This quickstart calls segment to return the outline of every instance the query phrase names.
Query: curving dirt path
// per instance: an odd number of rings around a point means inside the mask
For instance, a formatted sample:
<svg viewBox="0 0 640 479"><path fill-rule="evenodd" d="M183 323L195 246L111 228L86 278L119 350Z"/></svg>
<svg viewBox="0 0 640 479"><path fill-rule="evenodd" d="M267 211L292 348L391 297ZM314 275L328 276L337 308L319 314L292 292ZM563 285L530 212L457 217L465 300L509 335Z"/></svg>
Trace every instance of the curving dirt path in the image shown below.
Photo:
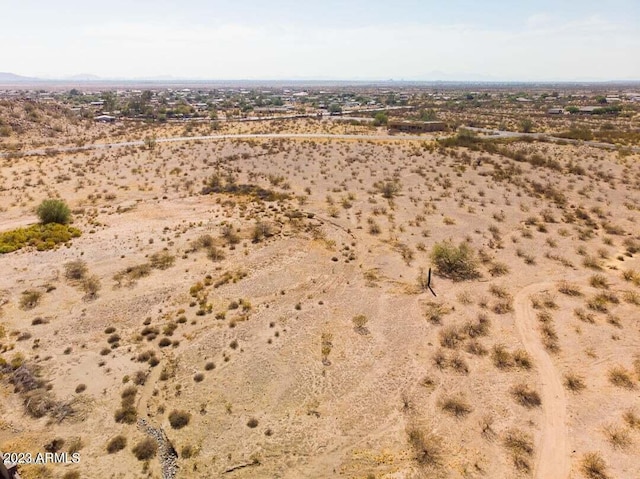
<svg viewBox="0 0 640 479"><path fill-rule="evenodd" d="M543 412L542 437L537 448L536 463L534 469L534 477L540 479L568 479L570 474L570 461L567 419L567 404L562 379L540 339L536 317L530 302L530 295L555 287L553 282L544 282L532 284L522 289L516 296L514 301L517 330L526 350L532 357L540 376L542 388L541 393Z"/></svg>

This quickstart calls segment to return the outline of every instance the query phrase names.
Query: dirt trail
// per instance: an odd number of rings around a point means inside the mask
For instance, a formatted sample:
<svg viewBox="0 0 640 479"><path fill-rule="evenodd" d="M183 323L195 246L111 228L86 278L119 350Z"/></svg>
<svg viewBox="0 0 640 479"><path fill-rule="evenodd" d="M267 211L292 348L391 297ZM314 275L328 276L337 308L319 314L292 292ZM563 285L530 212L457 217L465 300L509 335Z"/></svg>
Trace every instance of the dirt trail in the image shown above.
<svg viewBox="0 0 640 479"><path fill-rule="evenodd" d="M532 356L537 369L540 375L542 388L541 392L543 412L542 437L537 448L536 464L534 470L534 477L541 479L568 479L570 474L570 459L567 420L567 405L561 377L540 339L537 322L530 300L531 295L554 287L554 283L549 282L531 284L523 289L515 296L515 306L517 330L527 352Z"/></svg>

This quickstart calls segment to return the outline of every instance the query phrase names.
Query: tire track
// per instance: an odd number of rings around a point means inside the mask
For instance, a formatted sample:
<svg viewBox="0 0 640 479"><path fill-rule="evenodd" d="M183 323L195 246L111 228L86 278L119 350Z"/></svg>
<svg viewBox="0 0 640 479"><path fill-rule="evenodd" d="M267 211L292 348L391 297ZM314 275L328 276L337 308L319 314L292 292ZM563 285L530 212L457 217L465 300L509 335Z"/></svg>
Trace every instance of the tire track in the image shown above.
<svg viewBox="0 0 640 479"><path fill-rule="evenodd" d="M514 300L517 330L526 350L533 358L540 376L543 413L542 437L536 450L537 454L533 477L540 479L568 479L570 474L570 461L567 416L567 403L561 377L540 340L537 330L537 321L529 299L532 294L554 287L554 282L543 282L530 285L522 289L516 296Z"/></svg>

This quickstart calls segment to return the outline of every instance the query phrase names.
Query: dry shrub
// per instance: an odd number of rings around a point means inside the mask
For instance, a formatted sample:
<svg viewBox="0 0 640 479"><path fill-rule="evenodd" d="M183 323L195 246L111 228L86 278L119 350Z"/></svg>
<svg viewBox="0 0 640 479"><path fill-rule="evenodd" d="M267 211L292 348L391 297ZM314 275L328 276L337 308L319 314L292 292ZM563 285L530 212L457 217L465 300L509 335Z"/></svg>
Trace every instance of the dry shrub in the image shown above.
<svg viewBox="0 0 640 479"><path fill-rule="evenodd" d="M436 267L436 272L442 276L449 278L455 281L460 281L478 278L477 264L474 253L469 245L463 242L456 246L451 241L444 241L446 242L436 243L432 249L431 258Z"/></svg>
<svg viewBox="0 0 640 479"><path fill-rule="evenodd" d="M427 302L426 307L425 316L430 323L435 324L441 324L443 317L450 312L450 308L448 308L445 304L441 303L433 302Z"/></svg>
<svg viewBox="0 0 640 479"><path fill-rule="evenodd" d="M106 447L108 453L111 454L115 453L125 448L127 444L127 440L125 436L121 435L118 435L109 440Z"/></svg>
<svg viewBox="0 0 640 479"><path fill-rule="evenodd" d="M503 300L494 304L492 308L492 311L497 314L505 314L510 312L513 311L512 301L510 300Z"/></svg>
<svg viewBox="0 0 640 479"><path fill-rule="evenodd" d="M150 264L152 268L157 269L163 270L167 269L172 266L175 262L175 257L166 251L162 251L152 254L150 257Z"/></svg>
<svg viewBox="0 0 640 479"><path fill-rule="evenodd" d="M530 434L518 429L510 429L506 434L503 440L504 445L510 453L515 467L519 470L525 472L530 472L531 466L529 462L534 453L534 447L533 438Z"/></svg>
<svg viewBox="0 0 640 479"><path fill-rule="evenodd" d="M31 289L30 290L26 290L22 292L19 303L21 308L25 310L29 310L35 308L39 304L42 297L42 293L43 292Z"/></svg>
<svg viewBox="0 0 640 479"><path fill-rule="evenodd" d="M79 259L68 262L64 266L64 274L66 279L72 281L79 281L83 279L88 271L86 263L84 260Z"/></svg>
<svg viewBox="0 0 640 479"><path fill-rule="evenodd" d="M492 360L494 364L497 368L505 370L511 368L514 364L513 359L511 355L504 345L498 344L493 347L492 352Z"/></svg>
<svg viewBox="0 0 640 479"><path fill-rule="evenodd" d="M623 418L624 420L630 428L635 429L640 429L640 418L634 409L630 409L623 414Z"/></svg>
<svg viewBox="0 0 640 479"><path fill-rule="evenodd" d="M579 287L572 283L565 281L561 281L558 286L558 290L559 292L568 296L579 296L582 294Z"/></svg>
<svg viewBox="0 0 640 479"><path fill-rule="evenodd" d="M516 385L511 389L511 393L514 398L516 402L525 407L530 408L536 407L541 405L541 399L539 395L535 390L531 389L524 383L521 383Z"/></svg>
<svg viewBox="0 0 640 479"><path fill-rule="evenodd" d="M464 336L461 331L459 327L455 326L449 326L439 332L441 346L451 349L457 349L462 341L464 340Z"/></svg>
<svg viewBox="0 0 640 479"><path fill-rule="evenodd" d="M459 355L456 352L449 360L449 366L455 371L462 374L468 374L469 368L465 360Z"/></svg>
<svg viewBox="0 0 640 479"><path fill-rule="evenodd" d="M618 387L624 388L630 390L635 388L635 383L634 385L632 374L622 366L616 366L610 370L608 375L611 383Z"/></svg>
<svg viewBox="0 0 640 479"><path fill-rule="evenodd" d="M607 279L604 275L600 274L596 274L592 276L591 276L589 280L590 285L595 288L602 289L608 289L609 285Z"/></svg>
<svg viewBox="0 0 640 479"><path fill-rule="evenodd" d="M532 368L533 363L530 355L524 350L520 349L514 351L512 355L513 361L516 366L522 369L528 370Z"/></svg>
<svg viewBox="0 0 640 479"><path fill-rule="evenodd" d="M132 450L137 459L141 461L150 459L156 455L157 449L157 445L156 441L150 438L144 438L136 444Z"/></svg>
<svg viewBox="0 0 640 479"><path fill-rule="evenodd" d="M172 428L176 429L180 429L188 425L190 420L191 416L188 412L181 410L173 410L169 415L168 419Z"/></svg>
<svg viewBox="0 0 640 479"><path fill-rule="evenodd" d="M590 452L584 455L581 464L581 470L584 476L590 479L607 479L610 477L607 472L607 464L599 453Z"/></svg>
<svg viewBox="0 0 640 479"><path fill-rule="evenodd" d="M545 347L548 351L552 353L556 353L560 350L558 342L558 337L554 327L551 323L548 322L541 325L540 329L542 336L543 343Z"/></svg>
<svg viewBox="0 0 640 479"><path fill-rule="evenodd" d="M440 401L440 406L442 410L458 418L466 417L472 410L471 406L463 396L453 396L451 397L445 398Z"/></svg>
<svg viewBox="0 0 640 479"><path fill-rule="evenodd" d="M469 353L478 356L485 356L488 352L486 348L476 339L472 339L467 343L466 350Z"/></svg>
<svg viewBox="0 0 640 479"><path fill-rule="evenodd" d="M608 440L612 446L616 449L627 449L631 444L631 438L627 429L622 428L611 425L609 425L604 428L604 432Z"/></svg>
<svg viewBox="0 0 640 479"><path fill-rule="evenodd" d="M577 308L575 309L574 310L574 315L580 319L580 320L591 324L595 323L595 318L593 314L585 311L581 308Z"/></svg>
<svg viewBox="0 0 640 479"><path fill-rule="evenodd" d="M426 433L421 429L414 425L410 425L406 431L409 443L413 451L413 457L419 466L427 468L437 468L441 466L443 462L443 455L442 442L440 438L434 434Z"/></svg>
<svg viewBox="0 0 640 479"><path fill-rule="evenodd" d="M579 392L585 389L586 386L582 377L574 373L569 373L565 374L564 381L564 386L569 390L573 392Z"/></svg>
<svg viewBox="0 0 640 479"><path fill-rule="evenodd" d="M499 262L495 261L497 262L492 262L488 270L491 275L495 277L504 275L508 273L509 273L509 267L505 263Z"/></svg>

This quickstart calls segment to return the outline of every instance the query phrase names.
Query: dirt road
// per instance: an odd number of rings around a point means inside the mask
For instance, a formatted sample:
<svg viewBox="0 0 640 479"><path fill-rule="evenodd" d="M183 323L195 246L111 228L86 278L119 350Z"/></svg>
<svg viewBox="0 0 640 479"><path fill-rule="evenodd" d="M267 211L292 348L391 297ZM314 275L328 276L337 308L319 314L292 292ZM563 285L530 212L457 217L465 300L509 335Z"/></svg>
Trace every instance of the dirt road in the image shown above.
<svg viewBox="0 0 640 479"><path fill-rule="evenodd" d="M517 330L526 350L532 357L540 376L543 413L542 437L536 449L537 454L533 477L540 479L568 479L570 472L570 462L567 419L567 405L561 377L541 341L538 329L537 319L530 300L530 295L555 287L552 282L532 284L522 289L515 297L515 306Z"/></svg>

